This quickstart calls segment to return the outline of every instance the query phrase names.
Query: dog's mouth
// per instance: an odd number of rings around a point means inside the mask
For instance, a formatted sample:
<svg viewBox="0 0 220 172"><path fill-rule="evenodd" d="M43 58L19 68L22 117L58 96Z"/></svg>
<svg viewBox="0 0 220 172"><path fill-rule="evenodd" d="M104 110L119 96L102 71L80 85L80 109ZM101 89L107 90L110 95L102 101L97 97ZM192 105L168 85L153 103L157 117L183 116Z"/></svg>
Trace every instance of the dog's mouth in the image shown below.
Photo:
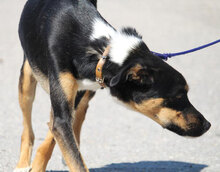
<svg viewBox="0 0 220 172"><path fill-rule="evenodd" d="M179 135L183 136L187 135L185 133L185 130L184 130L180 127L176 125L172 124L169 124L169 125L165 127L167 129L173 132L174 132Z"/></svg>
<svg viewBox="0 0 220 172"><path fill-rule="evenodd" d="M179 135L182 136L198 137L202 135L206 132L208 131L211 126L211 125L208 121L204 121L202 125L192 124L189 125L189 129L187 129L185 130L178 126L174 124L170 124L165 127L167 129L173 132L174 132Z"/></svg>

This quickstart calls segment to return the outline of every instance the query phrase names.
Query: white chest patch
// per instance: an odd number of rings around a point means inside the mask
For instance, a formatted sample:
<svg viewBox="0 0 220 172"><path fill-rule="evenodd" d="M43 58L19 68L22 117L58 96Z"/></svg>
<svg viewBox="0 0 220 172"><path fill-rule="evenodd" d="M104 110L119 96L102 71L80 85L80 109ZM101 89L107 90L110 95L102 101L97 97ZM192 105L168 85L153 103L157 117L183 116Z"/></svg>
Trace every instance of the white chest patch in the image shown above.
<svg viewBox="0 0 220 172"><path fill-rule="evenodd" d="M120 65L122 65L125 60L129 54L129 52L139 44L139 43L143 41L139 38L132 35L128 35L119 31L114 30L111 26L107 24L101 19L95 19L93 22L93 32L90 39L93 40L98 39L102 37L108 37L106 38L110 39L110 45L111 47L110 52L109 54L112 61Z"/></svg>
<svg viewBox="0 0 220 172"><path fill-rule="evenodd" d="M87 79L82 79L84 80L77 80L78 86L78 90L88 90L95 91L101 88L101 87L98 83Z"/></svg>

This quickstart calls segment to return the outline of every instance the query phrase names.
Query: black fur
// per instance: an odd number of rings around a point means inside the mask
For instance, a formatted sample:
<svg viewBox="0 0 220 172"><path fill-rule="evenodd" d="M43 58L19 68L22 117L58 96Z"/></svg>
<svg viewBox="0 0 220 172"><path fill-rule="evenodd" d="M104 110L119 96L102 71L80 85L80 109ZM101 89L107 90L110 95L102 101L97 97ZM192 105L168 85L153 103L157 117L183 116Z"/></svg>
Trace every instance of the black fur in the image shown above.
<svg viewBox="0 0 220 172"><path fill-rule="evenodd" d="M82 98L85 94L86 91L78 91L75 99L75 104L74 105L75 109L77 109L80 102ZM89 99L93 98L93 97L95 94L95 92L90 91Z"/></svg>
<svg viewBox="0 0 220 172"><path fill-rule="evenodd" d="M142 39L142 36L138 34L138 31L137 33L136 29L129 27L125 28L124 28L120 31L123 33L127 34L128 35L132 35L141 39Z"/></svg>
<svg viewBox="0 0 220 172"><path fill-rule="evenodd" d="M92 4L85 0L29 0L26 5L22 14L19 29L19 36L26 56L32 68L40 70L44 75L48 77L50 82L54 82L50 86L51 90L60 89L59 83L56 82L59 72L67 71L72 73L76 79L88 79L95 82L95 69L100 55L109 43L108 39L104 37L94 40L89 40L93 30L92 25L93 18L100 18L110 26L102 17L96 9L96 1L92 1ZM186 82L182 75L158 57L152 54L144 42L142 41L135 49L131 50L127 58L121 66L111 61L110 56L103 68L103 73L105 80L105 84L110 88L111 94L124 102L128 102L132 101L137 103L141 103L145 100L153 98L165 98L164 106L183 111L191 106L186 95L187 93L184 89ZM63 113L69 114L66 103L56 98L57 93L51 92L51 100L56 113L63 118L70 116ZM130 68L134 66L139 63L143 68L140 75L141 81L129 79L128 72ZM124 28L121 32L127 35L134 36L141 39L141 37L134 28ZM174 98L180 94L183 94L181 101ZM58 103L62 107L56 106ZM62 110L66 108L66 112Z"/></svg>
<svg viewBox="0 0 220 172"><path fill-rule="evenodd" d="M71 119L71 109L68 103L64 98L65 96L59 81L59 74L62 72L70 72L77 80L88 79L95 82L95 69L99 59L105 48L110 42L108 38L104 37L94 40L89 39L93 30L92 21L96 18L102 19L108 26L113 27L105 21L96 9L97 5L97 0L28 0L24 8L19 25L19 34L25 57L28 61L33 71L40 71L49 80L51 101L54 117L54 126L56 130L60 132L62 136L66 141L67 147L76 146L74 139L71 135L70 123ZM145 43L142 40L136 47L132 49L124 62L120 65L112 61L109 55L103 69L103 74L105 79L105 83L110 90L112 96L114 96L125 103L133 102L138 104L142 104L146 100L161 98L165 100L162 106L183 112L186 118L189 113L195 114L194 116L199 119L198 126L188 132L181 130L175 125L171 123L167 128L181 135L185 135L198 136L205 132L209 127L207 127L208 123L204 118L190 103L187 97L187 91L185 90L186 82L183 76L177 71L158 57L151 53ZM124 28L121 32L126 35L134 36L141 40L141 37L134 28ZM143 68L136 73L138 79L134 79L129 73L130 69L138 64ZM75 109L84 94L84 92L78 92L75 104ZM79 155L75 149L70 153ZM79 156L78 161L82 163ZM177 99L180 95L181 99ZM203 127L207 124L205 129Z"/></svg>
<svg viewBox="0 0 220 172"><path fill-rule="evenodd" d="M97 9L97 0L90 0L90 1Z"/></svg>

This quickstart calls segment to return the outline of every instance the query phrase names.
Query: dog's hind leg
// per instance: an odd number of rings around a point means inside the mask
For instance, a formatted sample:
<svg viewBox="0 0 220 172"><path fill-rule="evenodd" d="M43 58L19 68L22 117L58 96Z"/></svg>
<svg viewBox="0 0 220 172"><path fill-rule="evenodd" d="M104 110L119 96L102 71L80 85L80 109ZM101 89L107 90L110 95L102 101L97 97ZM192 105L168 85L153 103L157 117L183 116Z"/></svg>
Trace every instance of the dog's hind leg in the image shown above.
<svg viewBox="0 0 220 172"><path fill-rule="evenodd" d="M74 109L74 103L76 96L78 87L77 82L72 73L68 72L55 72L53 67L51 70L49 77L50 85L50 95L53 112L53 114L49 124L49 127L54 137L60 148L66 163L68 166L71 172L75 172L77 171L84 172L88 171L88 170L79 151L77 142L73 132L72 123L74 120L74 114L72 117L72 113Z"/></svg>
<svg viewBox="0 0 220 172"><path fill-rule="evenodd" d="M75 115L75 119L73 124L73 128L78 145L80 144L80 133L82 124L85 118L86 112L88 108L88 104L91 99L94 95L96 93L89 91L79 91L81 92L77 92L77 94L75 102L75 108L76 110ZM51 132L49 131L46 138L43 143L42 143L38 149L35 157L32 163L32 168L31 172L45 172L47 164L51 156L56 142L55 141L53 136Z"/></svg>
<svg viewBox="0 0 220 172"><path fill-rule="evenodd" d="M74 122L73 123L73 128L78 145L80 145L80 134L82 125L86 115L87 110L89 105L88 104L91 99L92 99L95 94L95 92L89 91L82 91L78 92L76 97L75 104L75 109L76 109Z"/></svg>
<svg viewBox="0 0 220 172"><path fill-rule="evenodd" d="M20 158L15 170L13 171L28 171L29 169L32 151L32 149L34 142L34 135L31 122L31 114L33 101L34 101L36 86L37 81L35 79L32 73L32 70L27 60L25 59L22 67L21 70L19 82L19 102L23 115L23 130L21 140Z"/></svg>
<svg viewBox="0 0 220 172"><path fill-rule="evenodd" d="M31 166L32 166L32 168L31 172L45 172L47 164L51 157L54 147L56 143L54 139L54 137L50 130L49 130L47 135L44 141L37 150L36 154Z"/></svg>

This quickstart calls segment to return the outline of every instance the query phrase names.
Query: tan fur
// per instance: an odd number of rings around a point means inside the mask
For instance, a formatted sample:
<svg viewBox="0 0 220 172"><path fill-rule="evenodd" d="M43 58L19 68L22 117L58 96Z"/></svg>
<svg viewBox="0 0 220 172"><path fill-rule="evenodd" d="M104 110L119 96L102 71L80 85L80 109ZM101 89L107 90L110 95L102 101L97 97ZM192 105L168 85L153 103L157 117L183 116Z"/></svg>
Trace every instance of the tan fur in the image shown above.
<svg viewBox="0 0 220 172"><path fill-rule="evenodd" d="M75 172L80 171L81 167L77 162L77 160L70 154L68 148L64 145L66 145L65 141L63 137L57 130L53 128L54 123L52 117L48 125L55 139L59 146L66 163L69 168L71 172ZM60 83L63 91L68 102L71 109L74 105L74 101L76 96L78 86L76 80L72 74L68 72L63 72L65 73L60 73L59 78ZM81 159L84 165L84 169L85 168L87 172L88 170L86 166L80 153L79 151L80 160ZM75 137L74 134L73 132L73 137Z"/></svg>
<svg viewBox="0 0 220 172"><path fill-rule="evenodd" d="M137 80L141 78L137 75L137 74L140 69L142 69L142 66L139 64L135 65L134 67L130 68L129 72L128 73L128 74L132 74L132 79Z"/></svg>
<svg viewBox="0 0 220 172"><path fill-rule="evenodd" d="M139 64L135 65L134 67L130 68L129 72L136 73L141 69L142 69L142 66Z"/></svg>
<svg viewBox="0 0 220 172"><path fill-rule="evenodd" d="M143 102L139 104L132 102L131 101L130 106L136 110L136 111L140 112L145 115L159 123L161 122L158 120L156 115L158 114L161 109L161 105L164 100L162 98L158 98L156 99L152 99L144 101Z"/></svg>
<svg viewBox="0 0 220 172"><path fill-rule="evenodd" d="M68 153L69 152L67 148L65 146L65 142L63 138L61 137L57 131L53 130L51 124L54 122L50 121L49 126L49 127L53 134L55 139L59 146L66 163L69 168L70 172L79 172L81 168L79 164L77 163L75 158ZM83 160L84 169L85 167L86 171L89 171L84 162ZM82 159L83 159L81 155L80 153L81 160Z"/></svg>
<svg viewBox="0 0 220 172"><path fill-rule="evenodd" d="M32 164L32 171L30 172L44 172L46 169L47 164L52 154L54 147L56 143L52 134L51 131L48 131L48 134L46 138L39 148L38 149L36 155ZM88 106L88 105L90 98L90 92L88 91L87 90L85 94L79 103L78 107L76 111L75 118L73 125L73 127L75 135L78 145L80 145L80 133L82 124L85 118L86 113Z"/></svg>
<svg viewBox="0 0 220 172"><path fill-rule="evenodd" d="M24 130L22 136L21 153L19 162L16 168L23 168L29 166L31 157L32 150L32 146L34 141L34 136L31 124L31 116L32 104L34 99L36 84L35 77L39 81L43 88L49 93L49 83L47 78L42 74L35 69L34 75L27 61L26 60L24 64L23 71L24 75L20 77L19 92L19 100L21 108L23 113L24 121ZM47 164L52 154L55 144L55 138L59 145L65 160L71 172L80 171L80 167L81 168L74 158L68 153L68 149L64 145L64 140L60 137L58 133L52 129L53 123L52 117L49 124L50 130L45 140L38 149L36 156L32 164L32 172L45 172ZM174 123L184 129L187 129L186 121L183 117L181 113L174 110L168 108L164 108L161 106L164 100L165 99L159 98L155 99L151 99L143 102L139 104L132 102L129 105L134 109L144 114L157 122L163 126L165 126L170 123ZM64 72L59 74L59 81L66 99L68 101L71 108L74 106L74 102L76 95L78 86L76 80L72 74L68 72ZM80 140L80 133L82 124L85 118L86 111L88 107L88 103L90 99L90 92L86 91L78 106L75 114L73 120L73 128L75 140L77 141L79 148ZM138 79L137 72L142 69L141 65L137 65L130 70L130 71L135 79ZM86 166L83 160L84 168L85 166L86 171L89 171ZM188 91L188 85L184 88ZM194 120L190 119L192 121Z"/></svg>
<svg viewBox="0 0 220 172"><path fill-rule="evenodd" d="M30 164L31 157L33 144L34 144L34 135L31 123L31 117L32 105L34 100L35 94L36 85L36 81L32 74L32 71L29 64L27 60L26 60L23 65L23 70L22 68L19 83L19 101L20 107L22 111L23 117L23 131L21 139L21 145L20 156L18 164L17 164L16 168L24 168L29 166Z"/></svg>
<svg viewBox="0 0 220 172"><path fill-rule="evenodd" d="M180 127L185 130L189 129L187 127L187 122L184 118L181 112L179 112L175 110L173 110L169 108L161 108L161 109L157 116L161 123L161 124L166 126L167 125L171 123L176 125Z"/></svg>
<svg viewBox="0 0 220 172"><path fill-rule="evenodd" d="M46 138L42 144L40 146L37 151L36 155L32 164L32 171L30 172L45 172L46 168L48 162L51 157L54 147L56 143L52 134L49 130ZM90 91L86 91L85 95L83 97L79 103L79 104L76 111L75 118L73 125L73 127L75 135L78 145L80 145L80 133L82 124L85 118L86 113L88 106L88 105L90 98Z"/></svg>
<svg viewBox="0 0 220 172"><path fill-rule="evenodd" d="M34 137L33 132L31 125L31 114L32 104L34 99L34 95L36 86L36 80L34 79L32 71L27 61L24 64L23 71L24 75L20 77L19 92L19 100L21 108L23 112L24 120L24 130L22 136L21 153L19 162L16 168L22 168L30 166L30 162L32 150L33 141ZM32 164L32 172L45 172L47 164L51 156L56 142L55 142L53 134L49 131L46 138L37 151L36 155ZM69 104L72 108L74 106L74 102L77 90L77 84L75 79L71 73L66 72L61 74L59 79L62 89ZM78 145L80 142L80 132L82 124L84 120L86 111L88 107L89 97L90 93L91 92L87 91L82 99L79 104L76 112L75 119L73 123L73 127L76 138ZM68 151L63 145L63 141L57 134L55 137L60 147L67 164L72 172L79 171L80 167L75 161L74 157L69 156ZM45 77L35 70L35 76L36 74L39 80L43 81L43 85L47 87L47 82L49 81ZM84 165L87 172L88 170L85 164ZM48 92L49 92L47 88L43 88ZM51 121L53 120L51 117ZM50 124L51 127L52 122Z"/></svg>
<svg viewBox="0 0 220 172"><path fill-rule="evenodd" d="M189 91L189 87L187 83L185 86L185 90L188 92Z"/></svg>
<svg viewBox="0 0 220 172"><path fill-rule="evenodd" d="M88 108L88 104L90 100L90 92L88 91L86 91L85 95L83 97L80 102L78 106L75 114L75 118L73 124L73 128L75 135L78 145L80 145L80 135L82 124L85 118L86 112Z"/></svg>
<svg viewBox="0 0 220 172"><path fill-rule="evenodd" d="M179 126L183 129L186 130L187 128L187 121L186 121L181 113L177 111L167 108L161 106L164 101L164 99L160 98L155 98L157 99L152 99L141 102L143 103L137 104L133 102L129 104L137 111L140 112L145 115L152 119L158 123L162 126L165 127L169 124L171 123L175 124Z"/></svg>
<svg viewBox="0 0 220 172"><path fill-rule="evenodd" d="M45 172L46 168L48 162L51 157L55 144L55 141L53 136L51 132L49 130L47 136L44 141L40 146L37 151L36 155L32 163L32 168L31 172Z"/></svg>
<svg viewBox="0 0 220 172"><path fill-rule="evenodd" d="M73 106L75 99L78 87L77 82L73 75L71 73L67 72L62 72L64 73L60 73L59 78L60 83L64 93L70 106L73 107Z"/></svg>
<svg viewBox="0 0 220 172"><path fill-rule="evenodd" d="M198 119L191 114L188 114L187 117L187 121L190 123L194 123L194 124L198 123Z"/></svg>

